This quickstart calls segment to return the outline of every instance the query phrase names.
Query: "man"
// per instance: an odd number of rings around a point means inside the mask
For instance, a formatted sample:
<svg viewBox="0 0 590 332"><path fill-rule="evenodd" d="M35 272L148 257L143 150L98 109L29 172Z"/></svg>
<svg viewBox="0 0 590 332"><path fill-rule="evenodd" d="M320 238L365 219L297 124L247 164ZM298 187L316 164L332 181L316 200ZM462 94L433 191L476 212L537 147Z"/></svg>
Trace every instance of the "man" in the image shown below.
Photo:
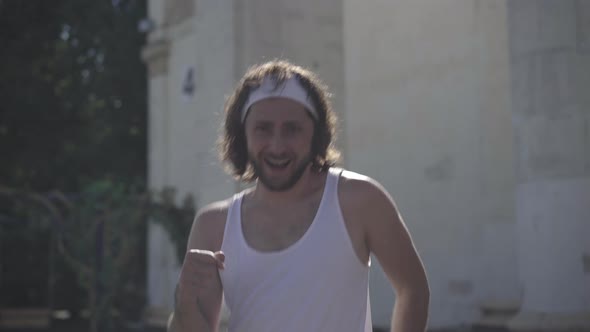
<svg viewBox="0 0 590 332"><path fill-rule="evenodd" d="M396 292L396 299L392 321L392 330L397 332L424 331L427 319L429 291L424 269L407 230L390 196L377 182L365 176L334 167L340 153L332 145L335 129L335 118L326 89L312 72L284 61L272 61L249 69L227 102L225 109L224 134L220 140L221 157L236 178L256 185L228 199L205 207L198 213L188 239L188 251L185 257L175 297L176 305L170 324L170 331L217 331L223 295L230 310L229 330L242 332L287 331L371 331L371 322L368 289L368 277L371 253L378 259Z"/></svg>

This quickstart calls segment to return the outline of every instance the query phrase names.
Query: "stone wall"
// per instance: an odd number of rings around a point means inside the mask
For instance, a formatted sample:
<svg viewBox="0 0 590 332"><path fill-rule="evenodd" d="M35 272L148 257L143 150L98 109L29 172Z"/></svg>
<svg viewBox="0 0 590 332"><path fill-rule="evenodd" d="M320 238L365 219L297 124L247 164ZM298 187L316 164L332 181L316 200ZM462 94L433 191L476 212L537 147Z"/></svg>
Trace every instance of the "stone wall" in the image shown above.
<svg viewBox="0 0 590 332"><path fill-rule="evenodd" d="M590 330L590 270L587 265L590 254L590 153L590 49L587 38L590 34L590 3L586 1L527 1L509 2L510 47L512 75L512 113L515 136L515 149L517 176L517 235L519 266L519 275L523 288L523 296L520 314L510 323L514 330L537 330L542 329L556 331L578 329Z"/></svg>
<svg viewBox="0 0 590 332"><path fill-rule="evenodd" d="M242 187L221 171L214 147L224 99L248 66L275 58L286 58L317 71L333 92L335 108L342 122L338 144L344 151L344 166L379 180L396 200L425 263L432 290L430 327L434 329L474 323L480 316L480 307L508 303L522 309L515 327L539 311L589 310L590 243L583 236L590 233L588 210L590 162L590 92L590 7L585 0L541 0L498 1L478 0L346 1L332 0L272 1L260 0L178 0L165 2L150 0L150 15L155 25L143 54L150 71L149 187L176 186L179 195L192 194L198 206L227 197ZM170 243L162 229L151 227L149 235L149 304L170 311L178 267ZM394 295L388 282L374 259L371 280L373 322L380 327L389 326Z"/></svg>
<svg viewBox="0 0 590 332"><path fill-rule="evenodd" d="M518 299L514 218L514 183L510 97L510 77L506 1L445 0L437 1L418 0L396 2L374 1L345 1L344 11L347 130L348 159L350 167L375 178L387 188L396 200L425 263L431 286L431 311L430 324L432 328L452 326L473 322L479 315L479 306L486 301ZM386 279L376 263L371 286L375 325L388 325L393 301Z"/></svg>

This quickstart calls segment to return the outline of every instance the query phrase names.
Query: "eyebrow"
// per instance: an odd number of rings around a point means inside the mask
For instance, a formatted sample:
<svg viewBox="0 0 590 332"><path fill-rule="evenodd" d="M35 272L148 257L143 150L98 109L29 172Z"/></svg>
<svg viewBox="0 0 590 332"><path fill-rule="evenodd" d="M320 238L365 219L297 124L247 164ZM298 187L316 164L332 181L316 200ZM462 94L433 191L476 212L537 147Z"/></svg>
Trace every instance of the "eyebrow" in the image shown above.
<svg viewBox="0 0 590 332"><path fill-rule="evenodd" d="M297 120L286 120L286 121L279 123L282 125L301 125L301 121ZM273 124L274 122L269 120L263 119L256 119L252 122L255 124Z"/></svg>

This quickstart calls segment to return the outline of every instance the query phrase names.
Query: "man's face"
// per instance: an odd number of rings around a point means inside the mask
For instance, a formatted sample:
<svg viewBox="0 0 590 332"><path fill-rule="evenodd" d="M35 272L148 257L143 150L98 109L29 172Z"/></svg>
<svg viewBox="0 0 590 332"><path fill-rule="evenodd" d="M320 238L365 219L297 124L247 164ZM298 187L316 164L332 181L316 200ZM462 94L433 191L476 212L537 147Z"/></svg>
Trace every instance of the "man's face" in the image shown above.
<svg viewBox="0 0 590 332"><path fill-rule="evenodd" d="M271 191L285 191L293 187L304 173L311 160L311 147L314 128L314 123L304 106L294 101L283 98L269 98L258 102L252 105L245 121L245 130L249 159L260 182Z"/></svg>

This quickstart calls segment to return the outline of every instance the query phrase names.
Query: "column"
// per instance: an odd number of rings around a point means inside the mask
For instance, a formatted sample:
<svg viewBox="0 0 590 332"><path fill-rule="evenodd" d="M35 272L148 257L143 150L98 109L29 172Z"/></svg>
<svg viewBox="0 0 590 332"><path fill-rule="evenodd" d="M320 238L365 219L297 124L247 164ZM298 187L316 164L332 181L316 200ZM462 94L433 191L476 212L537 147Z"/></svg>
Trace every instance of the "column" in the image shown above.
<svg viewBox="0 0 590 332"><path fill-rule="evenodd" d="M518 265L522 292L520 311L509 323L510 330L518 331L590 331L590 122L590 54L582 43L582 22L590 20L590 3L576 0L552 1L524 0L509 2L509 14L512 81L512 109L517 180L516 200Z"/></svg>
<svg viewBox="0 0 590 332"><path fill-rule="evenodd" d="M162 190L168 183L168 153L169 149L168 138L168 107L167 96L168 66L170 43L164 38L157 38L148 41L141 54L148 67L148 120L148 189L157 191ZM147 306L145 317L148 325L162 327L166 326L169 313L173 310L173 296L175 280L177 275L178 264L173 247L164 228L151 221L148 226L147 243Z"/></svg>

